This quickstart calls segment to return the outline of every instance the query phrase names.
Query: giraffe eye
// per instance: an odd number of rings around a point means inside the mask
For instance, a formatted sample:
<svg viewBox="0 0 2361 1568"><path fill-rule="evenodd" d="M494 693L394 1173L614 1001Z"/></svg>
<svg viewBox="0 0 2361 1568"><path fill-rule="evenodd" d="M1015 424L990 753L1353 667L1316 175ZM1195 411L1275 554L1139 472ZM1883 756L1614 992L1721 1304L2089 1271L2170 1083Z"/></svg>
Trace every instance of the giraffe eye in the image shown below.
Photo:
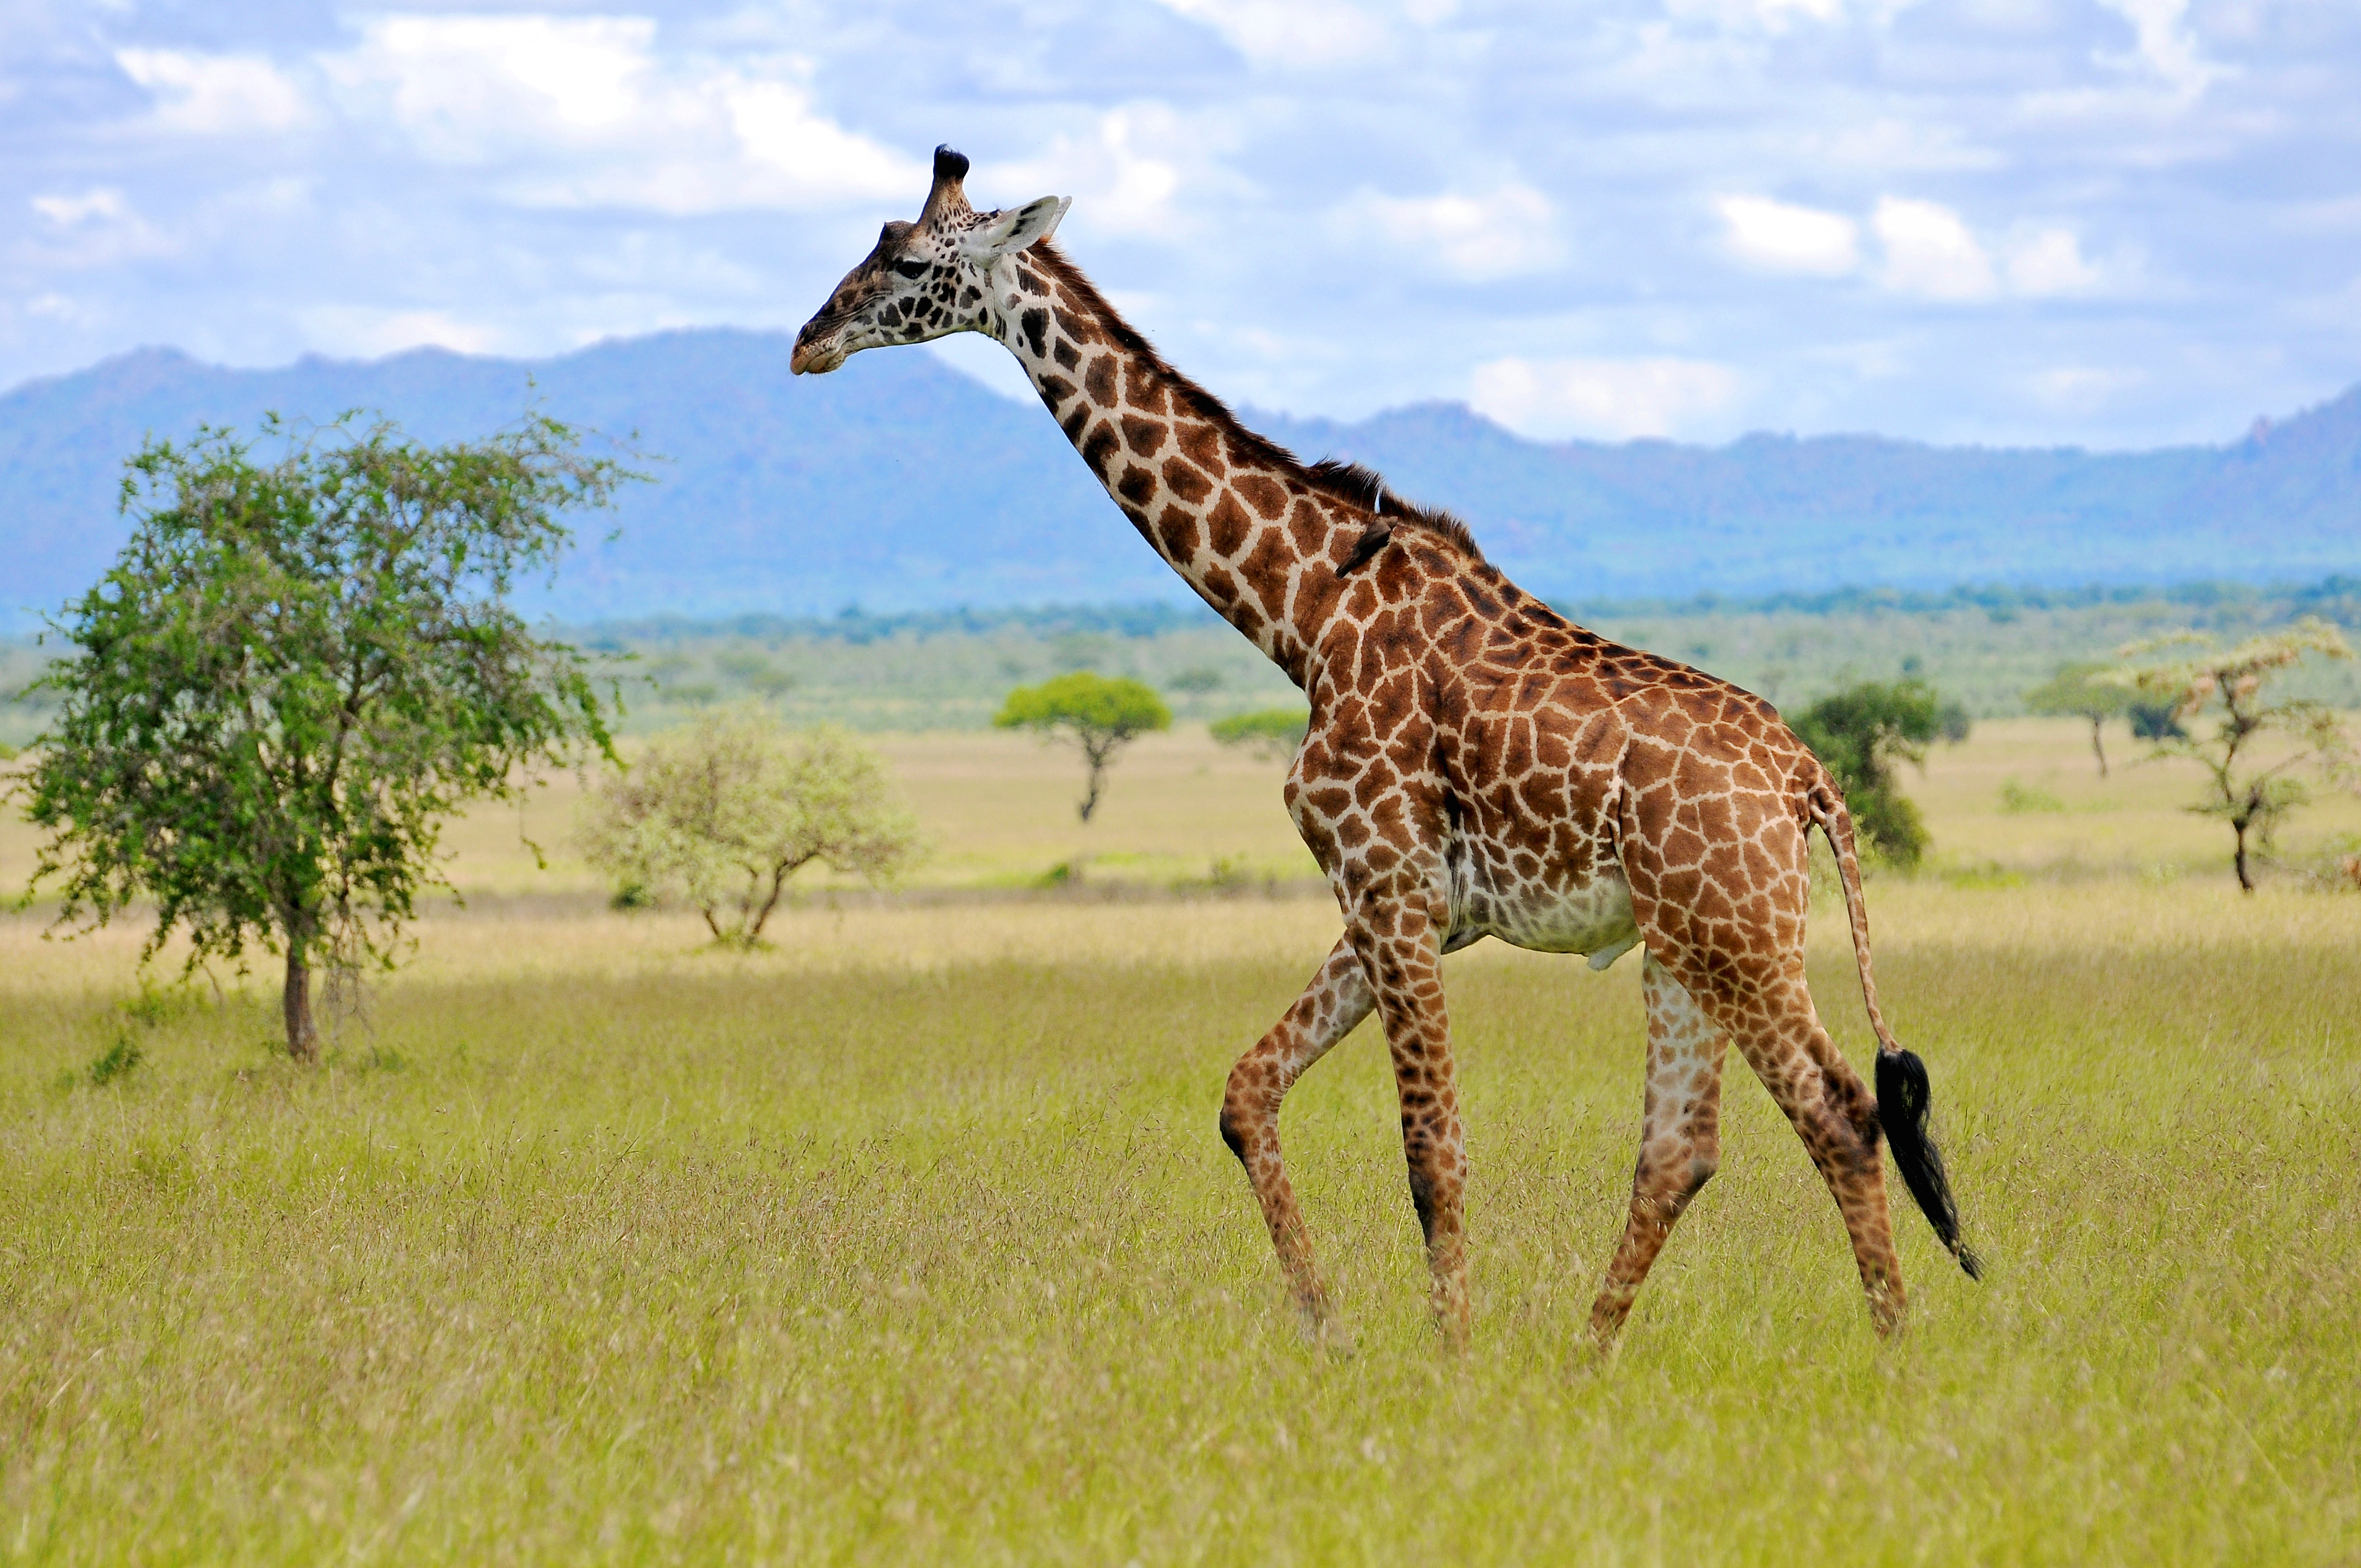
<svg viewBox="0 0 2361 1568"><path fill-rule="evenodd" d="M906 278L915 280L924 276L929 269L929 264L922 259L906 258L894 263L895 270Z"/></svg>

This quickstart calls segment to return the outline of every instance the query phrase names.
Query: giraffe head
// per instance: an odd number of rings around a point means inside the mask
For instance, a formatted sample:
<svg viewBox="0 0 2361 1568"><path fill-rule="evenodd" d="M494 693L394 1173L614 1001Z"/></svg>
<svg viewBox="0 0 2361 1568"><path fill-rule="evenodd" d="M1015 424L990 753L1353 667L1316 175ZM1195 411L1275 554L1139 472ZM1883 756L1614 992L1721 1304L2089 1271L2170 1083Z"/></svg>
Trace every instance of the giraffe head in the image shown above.
<svg viewBox="0 0 2361 1568"><path fill-rule="evenodd" d="M992 331L996 319L991 275L1005 259L1053 233L1071 198L1045 197L1017 208L980 214L968 203L961 184L970 166L967 158L945 146L935 149L933 186L917 223L885 223L873 249L838 286L826 304L798 333L790 362L794 373L824 373L839 367L852 353L880 345L921 342L961 331Z"/></svg>

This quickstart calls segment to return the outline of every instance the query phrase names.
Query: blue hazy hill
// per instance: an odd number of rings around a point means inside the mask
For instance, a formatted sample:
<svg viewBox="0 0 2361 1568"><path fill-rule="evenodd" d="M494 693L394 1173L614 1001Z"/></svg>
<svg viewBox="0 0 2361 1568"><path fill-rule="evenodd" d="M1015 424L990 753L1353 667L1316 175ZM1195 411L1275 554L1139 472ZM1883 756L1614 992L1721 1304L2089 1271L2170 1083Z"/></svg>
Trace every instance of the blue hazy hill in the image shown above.
<svg viewBox="0 0 2361 1568"><path fill-rule="evenodd" d="M183 436L203 421L250 430L265 410L322 421L352 408L379 409L424 438L484 433L536 404L555 416L637 442L658 482L633 488L612 518L586 520L584 546L543 603L569 619L672 613L703 615L1176 599L1186 591L1141 544L1040 410L1006 400L925 353L864 354L829 378L792 378L784 334L713 328L611 341L553 359L524 363L425 349L366 363L309 358L279 369L226 369L153 348L0 394L0 611L17 629L102 572L126 533L114 504L123 460L148 433ZM1937 447L1871 436L1750 436L1724 446L1529 442L1455 404L1418 404L1352 424L1248 413L1249 422L1308 455L1340 455L1373 464L1401 493L1460 511L1497 562L1534 590L1559 598L1821 590L1850 585L2309 580L2361 568L2361 387L2337 400L2224 444L2133 453Z"/></svg>

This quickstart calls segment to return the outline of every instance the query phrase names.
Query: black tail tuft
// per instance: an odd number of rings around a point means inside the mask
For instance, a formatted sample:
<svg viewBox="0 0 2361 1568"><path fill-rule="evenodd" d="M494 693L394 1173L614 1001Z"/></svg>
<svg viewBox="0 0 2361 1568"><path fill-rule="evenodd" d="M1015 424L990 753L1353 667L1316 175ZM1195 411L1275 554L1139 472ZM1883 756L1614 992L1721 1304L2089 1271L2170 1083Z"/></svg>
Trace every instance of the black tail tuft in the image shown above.
<svg viewBox="0 0 2361 1568"><path fill-rule="evenodd" d="M1982 1266L1973 1252L1961 1244L1957 1207L1940 1154L1928 1130L1930 1087L1925 1064L1913 1051L1881 1050L1876 1059L1875 1080L1880 1122L1892 1152L1894 1165L1943 1245L1952 1252L1970 1278L1982 1278Z"/></svg>

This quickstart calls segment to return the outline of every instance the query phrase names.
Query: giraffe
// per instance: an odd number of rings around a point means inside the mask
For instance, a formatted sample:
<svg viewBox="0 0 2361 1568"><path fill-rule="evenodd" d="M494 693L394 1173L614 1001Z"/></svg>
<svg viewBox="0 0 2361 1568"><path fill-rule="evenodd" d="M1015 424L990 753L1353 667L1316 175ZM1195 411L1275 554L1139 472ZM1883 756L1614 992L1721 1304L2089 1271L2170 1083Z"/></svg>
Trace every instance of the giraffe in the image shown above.
<svg viewBox="0 0 2361 1568"><path fill-rule="evenodd" d="M893 222L795 339L792 371L824 374L860 350L972 330L1013 352L1049 412L1144 541L1307 694L1311 723L1284 784L1285 806L1338 899L1345 932L1292 1006L1229 1073L1218 1129L1247 1175L1294 1301L1316 1333L1333 1321L1334 1303L1280 1155L1279 1109L1290 1085L1374 1011L1380 1018L1395 1073L1410 1193L1426 1246L1433 1311L1447 1343L1465 1345L1469 1331L1464 1198L1467 1165L1440 960L1487 936L1538 951L1582 954L1599 970L1640 946L1648 1036L1642 1136L1626 1224L1595 1302L1589 1332L1609 1352L1673 1226L1718 1167L1720 1072L1732 1042L1796 1130L1838 1204L1877 1332L1896 1332L1907 1307L1889 1222L1880 1138L1942 1242L1974 1277L1940 1155L1927 1133L1927 1072L1894 1038L1876 1003L1853 828L1837 784L1763 700L1694 669L1610 642L1572 623L1507 580L1455 517L1405 501L1363 467L1301 461L1243 426L1218 400L1171 368L1050 240L1071 197L980 213L964 195L968 159L943 146L917 222ZM1809 828L1817 825L1836 852L1863 1002L1879 1043L1873 1094L1821 1026L1805 981Z"/></svg>

